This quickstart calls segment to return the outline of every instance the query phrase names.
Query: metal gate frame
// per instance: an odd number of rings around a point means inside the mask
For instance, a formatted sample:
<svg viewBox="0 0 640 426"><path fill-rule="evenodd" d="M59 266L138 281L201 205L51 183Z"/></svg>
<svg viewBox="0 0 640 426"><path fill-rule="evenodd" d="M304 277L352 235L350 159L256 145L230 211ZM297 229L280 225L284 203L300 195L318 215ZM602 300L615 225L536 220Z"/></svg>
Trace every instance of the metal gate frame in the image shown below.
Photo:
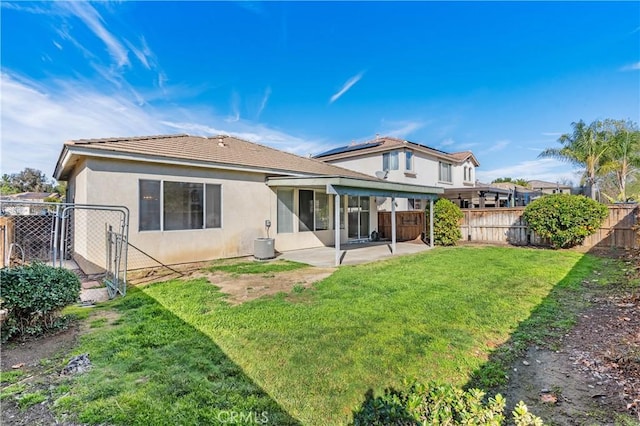
<svg viewBox="0 0 640 426"><path fill-rule="evenodd" d="M127 284L127 256L129 220L129 209L124 206L78 204L66 204L61 213L56 212L59 220L56 220L55 227L61 226L54 230L53 249L53 264L56 264L57 257L59 251L59 266L62 267L63 261L66 257L67 244L63 244L58 249L58 240L67 235L67 229L71 217L71 213L77 210L91 210L119 212L121 215L119 227L119 232L113 231L112 226L105 224L105 255L106 253L105 266L106 271L103 281L106 286L110 298L114 298L118 294L125 297ZM124 262L121 261L124 254ZM123 271L120 270L123 263Z"/></svg>
<svg viewBox="0 0 640 426"><path fill-rule="evenodd" d="M48 233L49 250L46 260L35 258L39 260L49 262L54 266L63 267L64 261L74 250L69 253L69 244L74 242L75 236L69 238L69 232L73 227L72 217L75 211L107 211L114 212L118 215L113 224L104 223L105 259L105 273L103 281L106 286L110 298L126 294L127 276L127 255L129 223L129 209L125 206L43 202L8 200L0 200L0 215L10 217L53 216L51 229L40 228L39 233L45 242ZM12 252L21 252L22 260L28 262L32 260L26 256L23 248L18 244L9 242L7 226L2 226L2 253L4 265L10 266ZM26 209L28 213L23 213L19 209ZM37 210L41 214L32 214Z"/></svg>

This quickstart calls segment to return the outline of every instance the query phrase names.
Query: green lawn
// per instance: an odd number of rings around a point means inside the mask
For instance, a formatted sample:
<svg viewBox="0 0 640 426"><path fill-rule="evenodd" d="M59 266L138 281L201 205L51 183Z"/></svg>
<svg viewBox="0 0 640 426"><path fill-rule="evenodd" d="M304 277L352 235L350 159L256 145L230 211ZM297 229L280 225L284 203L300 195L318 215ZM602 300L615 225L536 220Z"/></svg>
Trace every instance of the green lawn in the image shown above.
<svg viewBox="0 0 640 426"><path fill-rule="evenodd" d="M377 392L389 386L401 387L404 378L445 381L462 386L479 371L493 349L506 341L535 308L544 320L540 325L547 327L555 320L567 322L556 314L554 301L545 300L554 287L575 288L588 273L602 263L598 258L573 252L489 247L467 248L440 248L429 252L353 267L344 267L309 290L260 299L231 307L217 288L203 280L172 281L150 285L108 305L121 314L119 319L91 329L77 352L89 352L96 367L92 373L79 378L78 383L58 404L61 411L79 412L82 423L149 424L158 421L185 423L220 420L220 410L269 414L270 424L292 423L294 418L305 424L344 424L370 388Z"/></svg>

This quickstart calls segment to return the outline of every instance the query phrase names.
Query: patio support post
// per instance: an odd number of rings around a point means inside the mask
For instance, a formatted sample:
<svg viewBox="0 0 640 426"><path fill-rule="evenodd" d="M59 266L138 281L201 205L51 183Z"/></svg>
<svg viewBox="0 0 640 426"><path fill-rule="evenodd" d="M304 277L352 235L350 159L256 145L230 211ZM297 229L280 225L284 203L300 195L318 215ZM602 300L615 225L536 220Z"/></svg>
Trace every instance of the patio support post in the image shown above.
<svg viewBox="0 0 640 426"><path fill-rule="evenodd" d="M391 197L391 206L392 210L391 219L391 223L392 245L392 254L395 255L396 253L396 216L395 201L395 197Z"/></svg>
<svg viewBox="0 0 640 426"><path fill-rule="evenodd" d="M341 200L339 194L335 194L334 201L334 217L335 239L334 243L335 247L335 266L339 266L340 264L340 213Z"/></svg>
<svg viewBox="0 0 640 426"><path fill-rule="evenodd" d="M430 247L433 248L434 246L434 222L433 224L434 218L434 203L433 198L430 198L430 205L429 212L430 220L429 218L430 228L429 233L430 243Z"/></svg>

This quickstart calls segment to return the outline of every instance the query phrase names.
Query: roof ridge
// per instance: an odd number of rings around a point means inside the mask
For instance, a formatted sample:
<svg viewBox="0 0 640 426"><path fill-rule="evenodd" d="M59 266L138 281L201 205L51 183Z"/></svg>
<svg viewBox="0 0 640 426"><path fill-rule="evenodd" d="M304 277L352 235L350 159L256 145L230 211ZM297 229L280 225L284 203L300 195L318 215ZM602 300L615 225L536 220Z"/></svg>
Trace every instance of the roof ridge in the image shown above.
<svg viewBox="0 0 640 426"><path fill-rule="evenodd" d="M355 173L360 174L369 178L373 177L353 170L352 170L332 164L326 162L319 159L312 157L307 157L279 149L266 145L256 142L249 141L233 136L226 136L235 140L260 146L267 149L275 151L279 153L283 153L287 155L297 157L295 158L300 159L310 160L316 163L333 168L349 172L350 173Z"/></svg>
<svg viewBox="0 0 640 426"><path fill-rule="evenodd" d="M144 136L122 137L117 137L80 139L70 140L65 143L69 144L81 144L104 143L134 141L175 138L181 137L195 137L187 134L171 134L167 135L150 135ZM201 136L194 136L199 137Z"/></svg>

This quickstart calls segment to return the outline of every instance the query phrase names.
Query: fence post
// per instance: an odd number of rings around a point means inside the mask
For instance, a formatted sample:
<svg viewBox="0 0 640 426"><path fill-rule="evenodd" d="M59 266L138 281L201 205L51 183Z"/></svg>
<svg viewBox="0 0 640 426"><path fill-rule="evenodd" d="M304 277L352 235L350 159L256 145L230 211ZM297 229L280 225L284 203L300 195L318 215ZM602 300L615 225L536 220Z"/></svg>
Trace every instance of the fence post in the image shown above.
<svg viewBox="0 0 640 426"><path fill-rule="evenodd" d="M430 218L429 222L430 226L430 247L433 248L434 246L434 222L433 224L434 218L434 211L433 213L434 207L434 203L432 198L430 198L430 208L429 210L430 214Z"/></svg>

